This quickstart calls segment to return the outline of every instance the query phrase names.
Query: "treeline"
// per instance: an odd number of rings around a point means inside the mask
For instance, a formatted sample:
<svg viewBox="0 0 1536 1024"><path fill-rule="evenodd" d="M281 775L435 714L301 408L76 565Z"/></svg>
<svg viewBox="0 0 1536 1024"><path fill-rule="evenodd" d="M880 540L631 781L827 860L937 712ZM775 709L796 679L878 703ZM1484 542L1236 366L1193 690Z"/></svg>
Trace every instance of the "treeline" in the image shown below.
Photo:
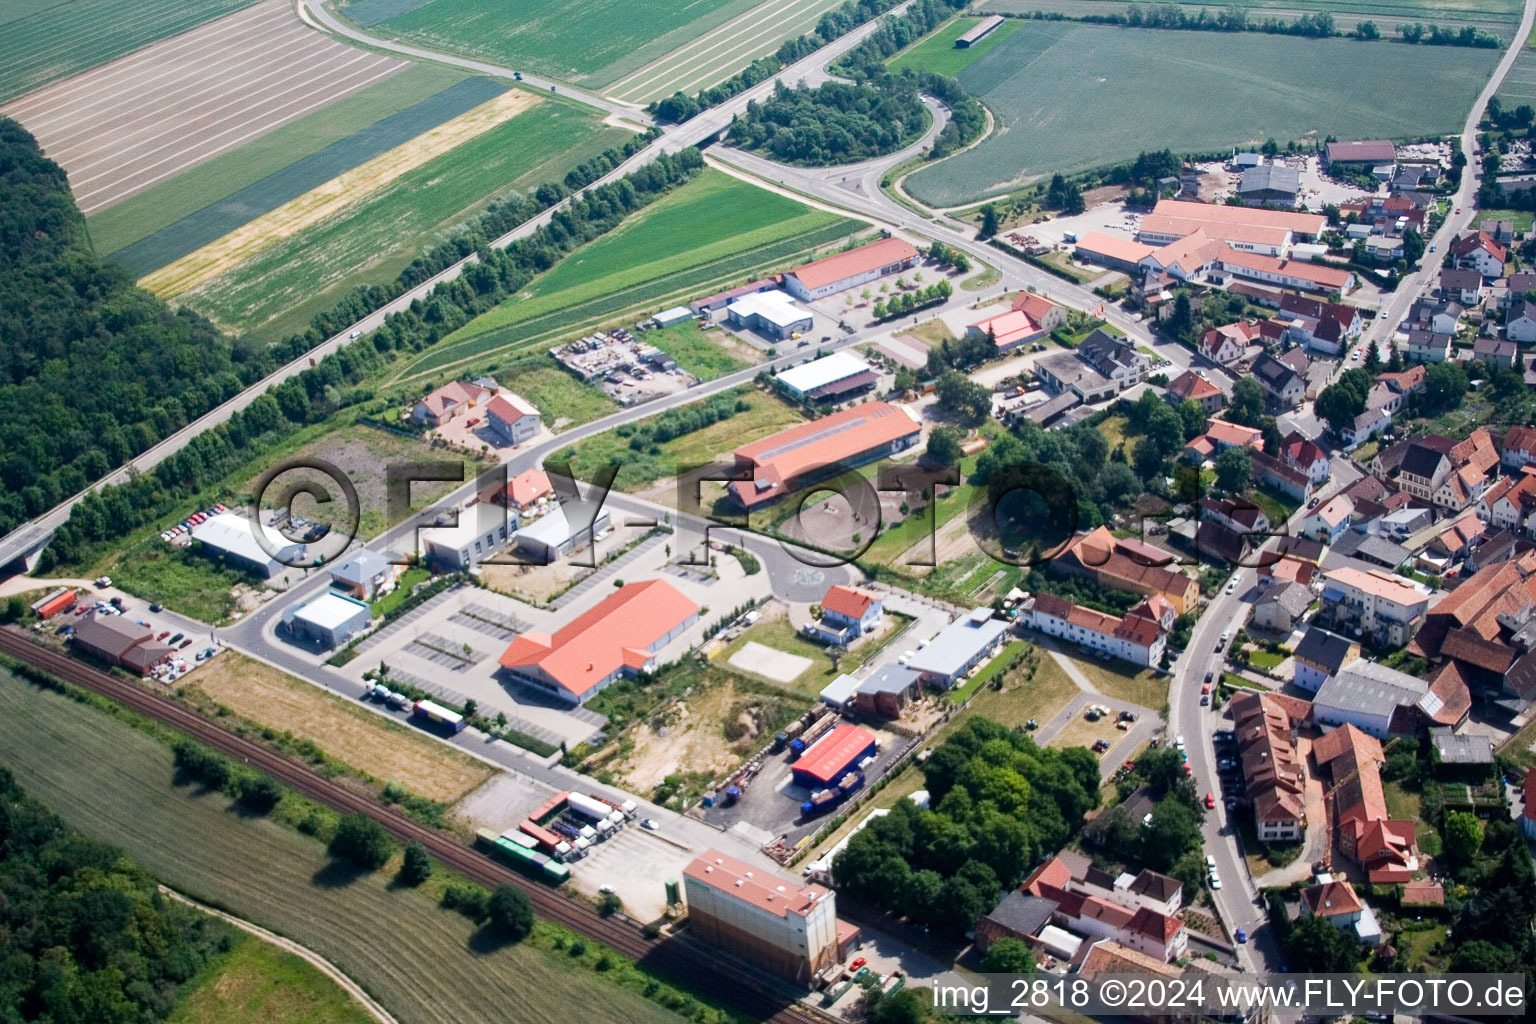
<svg viewBox="0 0 1536 1024"><path fill-rule="evenodd" d="M931 810L901 799L886 817L871 820L833 861L833 873L839 895L905 917L947 938L958 938L995 904L1001 892L1018 885L1038 860L1057 851L1077 830L1085 813L1099 805L1098 759L1085 748L1041 749L1033 740L990 719L978 715L967 720L921 765Z"/></svg>
<svg viewBox="0 0 1536 1024"><path fill-rule="evenodd" d="M848 0L843 5L822 15L814 31L784 42L773 55L758 59L736 75L713 87L701 90L691 97L679 91L648 106L646 110L661 121L680 123L770 78L784 68L802 59L828 43L896 6L902 0Z"/></svg>
<svg viewBox="0 0 1536 1024"><path fill-rule="evenodd" d="M898 317L945 301L951 296L953 290L947 278L942 278L933 284L907 292L898 293L885 302L875 301L872 312L876 321L882 321Z"/></svg>
<svg viewBox="0 0 1536 1024"><path fill-rule="evenodd" d="M9 772L0 768L0 930L7 955L0 962L0 1019L7 1021L46 1021L52 1024L140 1024L167 1019L175 1007L177 990L231 946L231 932L220 921L160 895L153 877L120 850L75 833L43 805L25 795Z"/></svg>
<svg viewBox="0 0 1536 1024"><path fill-rule="evenodd" d="M212 481L248 462L303 426L322 421L341 408L372 399L372 394L355 386L371 372L391 360L395 352L418 352L510 297L574 249L602 235L670 189L693 178L704 166L696 148L659 157L616 182L585 190L580 197L554 214L548 224L503 249L479 248L480 261L468 265L460 276L436 287L428 297L391 316L362 343L346 346L260 397L222 424L201 433L150 471L120 486L106 488L80 501L44 555L43 568L84 557L95 543L121 537L179 507Z"/></svg>
<svg viewBox="0 0 1536 1024"><path fill-rule="evenodd" d="M1316 38L1342 36L1364 41L1382 39L1381 29L1371 20L1358 21L1348 32L1338 29L1334 17L1326 12L1307 13L1290 20L1276 17L1252 18L1246 8L1230 6L1214 13L1202 7L1191 14L1186 4L1168 3L1145 6L1133 2L1122 12L1071 16L1061 12L1036 10L1021 16L1036 20L1063 21L1191 31L1248 32ZM1496 48L1502 44L1499 35L1471 26L1455 29L1432 24L1414 23L1396 26L1402 42L1487 48Z"/></svg>
<svg viewBox="0 0 1536 1024"><path fill-rule="evenodd" d="M743 386L713 397L705 402L670 409L642 423L621 425L617 430L619 437L629 437L629 448L640 452L655 444L660 444L703 429L751 409L752 405L745 395L747 390Z"/></svg>
<svg viewBox="0 0 1536 1024"><path fill-rule="evenodd" d="M926 110L918 94L918 75L884 75L871 81L851 84L831 80L816 87L787 88L781 82L766 101L749 103L744 113L733 121L728 140L741 148L769 155L780 162L817 165L849 163L893 152L920 135L926 123Z"/></svg>

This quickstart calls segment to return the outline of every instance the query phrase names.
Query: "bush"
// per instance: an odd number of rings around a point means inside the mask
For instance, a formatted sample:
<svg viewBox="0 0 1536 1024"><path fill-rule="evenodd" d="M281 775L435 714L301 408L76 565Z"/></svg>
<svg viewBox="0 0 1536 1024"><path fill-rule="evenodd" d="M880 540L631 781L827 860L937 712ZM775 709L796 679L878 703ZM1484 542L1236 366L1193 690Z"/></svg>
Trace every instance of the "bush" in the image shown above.
<svg viewBox="0 0 1536 1024"><path fill-rule="evenodd" d="M614 893L604 893L598 901L598 911L603 916L609 916L620 911L623 905L620 897Z"/></svg>
<svg viewBox="0 0 1536 1024"><path fill-rule="evenodd" d="M489 898L486 908L490 923L501 935L514 941L520 941L529 934L533 925L533 912L527 894L517 886L507 882L497 886Z"/></svg>
<svg viewBox="0 0 1536 1024"><path fill-rule="evenodd" d="M336 832L327 849L332 856L345 860L364 870L376 870L384 865L392 852L393 842L381 824L361 811L342 816Z"/></svg>
<svg viewBox="0 0 1536 1024"><path fill-rule="evenodd" d="M177 742L174 747L174 764L183 774L212 790L221 790L229 783L231 772L230 764L223 756L195 741L184 739Z"/></svg>
<svg viewBox="0 0 1536 1024"><path fill-rule="evenodd" d="M281 799L283 792L282 786L269 776L262 774L248 774L241 777L236 784L236 796L241 805L251 810L264 814L270 812Z"/></svg>
<svg viewBox="0 0 1536 1024"><path fill-rule="evenodd" d="M487 918L489 895L483 887L474 885L464 886L450 885L445 889L441 898L441 905L446 908L455 910L477 924Z"/></svg>
<svg viewBox="0 0 1536 1024"><path fill-rule="evenodd" d="M432 875L432 862L424 846L418 841L413 840L405 847L402 865L396 879L402 884L411 887L419 886Z"/></svg>

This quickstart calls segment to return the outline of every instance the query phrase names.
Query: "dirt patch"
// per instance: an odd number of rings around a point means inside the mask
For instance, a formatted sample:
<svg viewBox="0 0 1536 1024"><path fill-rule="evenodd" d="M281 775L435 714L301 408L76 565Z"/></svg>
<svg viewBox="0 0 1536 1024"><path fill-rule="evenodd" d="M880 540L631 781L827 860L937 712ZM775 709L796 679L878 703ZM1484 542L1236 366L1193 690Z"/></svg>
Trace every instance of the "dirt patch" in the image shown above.
<svg viewBox="0 0 1536 1024"><path fill-rule="evenodd" d="M627 736L633 744L631 752L617 771L631 791L643 793L652 791L669 775L695 773L721 774L740 763L750 739L746 737L734 742L727 739L721 723L741 717L747 709L733 712L737 698L735 685L727 682L708 689L674 705L648 722L636 725Z"/></svg>
<svg viewBox="0 0 1536 1024"><path fill-rule="evenodd" d="M522 601L537 605L551 601L594 571L564 560L547 566L485 564L481 565L482 581L491 589Z"/></svg>
<svg viewBox="0 0 1536 1024"><path fill-rule="evenodd" d="M275 668L233 652L226 652L198 669L190 679L204 693L242 717L272 729L311 739L327 754L379 780L394 780L418 795L450 803L491 776L493 769L432 739L351 705Z"/></svg>

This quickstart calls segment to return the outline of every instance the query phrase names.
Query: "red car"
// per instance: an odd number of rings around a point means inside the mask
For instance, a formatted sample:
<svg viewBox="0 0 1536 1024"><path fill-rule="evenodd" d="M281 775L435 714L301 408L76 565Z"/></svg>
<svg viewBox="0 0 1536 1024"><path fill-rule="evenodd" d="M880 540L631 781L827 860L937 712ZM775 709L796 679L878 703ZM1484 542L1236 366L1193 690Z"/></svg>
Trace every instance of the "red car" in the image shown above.
<svg viewBox="0 0 1536 1024"><path fill-rule="evenodd" d="M1208 792L1205 796L1205 805L1207 809L1213 809L1215 805L1215 799L1213 794Z"/></svg>
<svg viewBox="0 0 1536 1024"><path fill-rule="evenodd" d="M1203 684L1201 688L1201 694L1208 694L1211 692L1211 688L1210 684Z"/></svg>
<svg viewBox="0 0 1536 1024"><path fill-rule="evenodd" d="M156 640L159 641L164 641L166 637L170 635L170 630L166 630L157 635Z"/></svg>
<svg viewBox="0 0 1536 1024"><path fill-rule="evenodd" d="M864 967L867 963L867 959L863 957L858 957L849 963L849 969L855 971L856 971Z"/></svg>
<svg viewBox="0 0 1536 1024"><path fill-rule="evenodd" d="M1183 765L1184 772L1186 776L1192 776L1192 768L1186 761Z"/></svg>

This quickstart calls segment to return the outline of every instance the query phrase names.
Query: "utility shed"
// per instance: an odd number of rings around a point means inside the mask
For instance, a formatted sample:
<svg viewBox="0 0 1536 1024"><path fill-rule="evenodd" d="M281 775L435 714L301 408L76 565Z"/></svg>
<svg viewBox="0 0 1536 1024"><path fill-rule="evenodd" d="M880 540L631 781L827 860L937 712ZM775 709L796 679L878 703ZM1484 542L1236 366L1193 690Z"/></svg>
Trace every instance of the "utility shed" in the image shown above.
<svg viewBox="0 0 1536 1024"><path fill-rule="evenodd" d="M998 28L1003 22L1003 17L999 15L992 15L987 17L957 38L955 42L955 48L967 49L979 42Z"/></svg>

